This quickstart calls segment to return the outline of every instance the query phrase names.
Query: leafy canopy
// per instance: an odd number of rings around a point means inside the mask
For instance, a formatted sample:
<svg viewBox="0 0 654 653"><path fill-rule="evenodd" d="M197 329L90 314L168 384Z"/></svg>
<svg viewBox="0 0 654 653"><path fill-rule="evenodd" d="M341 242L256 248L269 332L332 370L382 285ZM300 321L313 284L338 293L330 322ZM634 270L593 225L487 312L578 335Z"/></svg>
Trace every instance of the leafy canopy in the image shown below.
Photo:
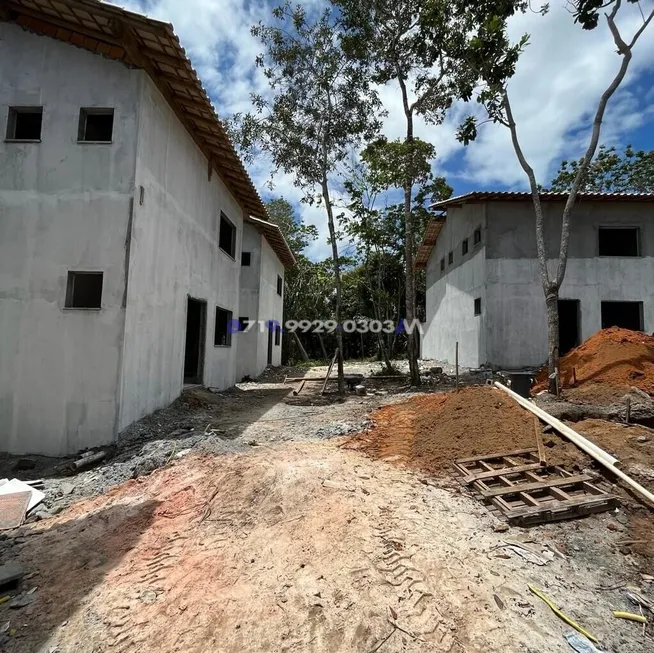
<svg viewBox="0 0 654 653"><path fill-rule="evenodd" d="M607 147L603 145L599 148L597 155L583 176L581 191L591 192L653 193L654 193L654 151L634 150L631 145L627 145L622 153L617 152L615 147ZM563 161L555 178L551 184L551 191L568 191L571 187L583 162L583 158L575 161Z"/></svg>

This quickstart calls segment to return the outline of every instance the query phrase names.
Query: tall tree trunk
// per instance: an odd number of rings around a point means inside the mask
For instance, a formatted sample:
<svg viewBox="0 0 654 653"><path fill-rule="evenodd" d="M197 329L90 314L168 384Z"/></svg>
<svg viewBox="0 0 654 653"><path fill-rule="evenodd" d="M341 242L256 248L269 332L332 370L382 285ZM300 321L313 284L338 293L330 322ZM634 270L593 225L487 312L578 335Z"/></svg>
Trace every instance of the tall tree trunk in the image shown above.
<svg viewBox="0 0 654 653"><path fill-rule="evenodd" d="M336 295L335 318L337 324L336 333L335 331L338 350L337 362L338 378L338 389L340 394L345 394L345 389L343 359L343 334L341 320L341 303L342 287L340 269L340 264L333 211L331 203L326 171L324 171L322 182L322 194L325 204L328 216L328 226L332 250Z"/></svg>
<svg viewBox="0 0 654 653"><path fill-rule="evenodd" d="M415 317L415 283L414 252L415 248L414 239L414 229L412 209L412 196L413 180L409 179L404 186L405 253L406 278L405 283L406 292L405 307L407 323L411 325ZM406 332L407 342L407 354L409 366L411 385L420 386L420 378L418 362L418 355L414 331ZM409 143L413 141L413 109L409 104L406 83L403 75L398 68L398 80L402 93L404 111L407 125L406 142Z"/></svg>
<svg viewBox="0 0 654 653"><path fill-rule="evenodd" d="M549 392L553 394L557 394L560 387L559 370L559 312L558 308L559 288L553 283L546 297L547 320L548 330L548 358Z"/></svg>
<svg viewBox="0 0 654 653"><path fill-rule="evenodd" d="M297 346L304 361L309 361L309 357L303 345L300 340L298 335L296 331L291 331L295 343Z"/></svg>
<svg viewBox="0 0 654 653"><path fill-rule="evenodd" d="M317 335L319 340L324 360L328 362L330 360L327 352L325 346L323 338L321 333L318 332L316 335Z"/></svg>

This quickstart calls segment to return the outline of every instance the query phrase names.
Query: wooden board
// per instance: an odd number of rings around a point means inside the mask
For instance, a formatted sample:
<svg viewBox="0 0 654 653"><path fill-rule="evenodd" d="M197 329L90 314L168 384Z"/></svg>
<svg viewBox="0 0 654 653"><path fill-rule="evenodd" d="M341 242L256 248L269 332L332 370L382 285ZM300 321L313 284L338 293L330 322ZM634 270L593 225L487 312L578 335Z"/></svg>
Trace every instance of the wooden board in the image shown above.
<svg viewBox="0 0 654 653"><path fill-rule="evenodd" d="M557 466L541 466L537 449L525 449L508 453L474 457L457 460L454 466L461 476L461 482L470 486L481 498L512 524L524 526L579 517L588 514L609 510L618 505L618 497L606 493L591 483L592 477L586 474L574 475Z"/></svg>

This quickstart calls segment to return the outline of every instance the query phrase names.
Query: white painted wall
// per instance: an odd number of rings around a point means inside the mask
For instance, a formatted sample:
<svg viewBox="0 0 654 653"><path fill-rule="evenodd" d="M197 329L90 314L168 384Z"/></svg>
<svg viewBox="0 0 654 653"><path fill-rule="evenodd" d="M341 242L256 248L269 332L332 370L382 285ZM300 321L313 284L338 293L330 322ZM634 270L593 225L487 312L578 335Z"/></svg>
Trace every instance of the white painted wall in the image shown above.
<svg viewBox="0 0 654 653"><path fill-rule="evenodd" d="M232 311L235 320L239 315L239 283L243 212L216 173L209 183L207 176L207 161L149 78L141 72L142 86L137 149L136 187L144 186L144 203L135 202L129 274L125 336L124 371L121 402L120 428L173 401L182 392L187 300L189 296L206 301L208 308L204 372L204 385L226 389L236 382L237 335L233 335L231 347L214 347L215 310L217 306ZM218 247L220 210L237 226L236 257L232 259Z"/></svg>
<svg viewBox="0 0 654 653"><path fill-rule="evenodd" d="M259 317L266 322L273 320L280 324L283 329L283 295L277 295L277 279L279 275L282 279L282 288L284 277L284 268L266 239L261 237L261 270L259 284L260 288L259 299ZM257 363L258 375L267 367L268 338L268 328L263 333L259 333L257 357ZM279 345L275 345L275 340L273 334L272 357L272 366L281 366L281 333L280 335Z"/></svg>
<svg viewBox="0 0 654 653"><path fill-rule="evenodd" d="M31 34L14 25L0 22L0 296L0 451L37 453L58 456L112 441L118 414L118 392L122 347L125 244L135 167L139 73L120 64L49 38ZM64 309L68 270L95 270L104 272L102 307L98 312ZM43 106L42 142L21 144L4 142L9 106ZM113 144L77 144L80 107L115 107Z"/></svg>
<svg viewBox="0 0 654 653"><path fill-rule="evenodd" d="M454 363L456 342L459 342L459 361L462 366L477 367L486 361L486 306L485 279L486 269L485 248L486 224L484 208L482 204L470 204L460 208L453 208L449 210L447 219L429 259L426 272L427 278L426 309L427 319L422 340L421 357ZM474 300L477 296L482 298L482 316L474 316ZM482 242L476 248L473 244L473 233L476 228L482 228ZM462 240L468 237L469 249L466 255L462 255ZM448 255L451 250L454 255L454 263L448 266ZM445 257L445 272L440 272L440 260Z"/></svg>

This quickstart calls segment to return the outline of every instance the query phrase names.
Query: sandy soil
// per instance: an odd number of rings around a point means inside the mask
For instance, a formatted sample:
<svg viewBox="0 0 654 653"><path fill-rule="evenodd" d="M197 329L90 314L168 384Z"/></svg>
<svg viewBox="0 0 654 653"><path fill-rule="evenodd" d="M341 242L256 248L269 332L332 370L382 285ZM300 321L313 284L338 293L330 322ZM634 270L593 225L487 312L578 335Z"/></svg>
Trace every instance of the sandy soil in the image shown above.
<svg viewBox="0 0 654 653"><path fill-rule="evenodd" d="M54 519L24 529L13 545L14 558L35 574L27 583L36 587L35 602L23 610L19 618L5 605L0 606L0 622L9 619L16 632L6 651L76 653L173 651L238 653L249 651L383 652L529 653L569 651L562 634L569 630L526 586L534 584L600 639L603 650L637 653L652 649L654 641L636 624L612 619L611 609L629 609L619 589L605 589L641 580L633 558L611 549L610 543L623 537L621 526L605 516L531 529L527 535L542 551L548 543L564 553L539 567L502 548L505 540L523 535L525 531L493 532L494 520L480 504L454 487L435 487L429 479L342 448L339 439L316 443L287 443L226 456L192 455L150 475L127 483L100 497L79 502Z"/></svg>

